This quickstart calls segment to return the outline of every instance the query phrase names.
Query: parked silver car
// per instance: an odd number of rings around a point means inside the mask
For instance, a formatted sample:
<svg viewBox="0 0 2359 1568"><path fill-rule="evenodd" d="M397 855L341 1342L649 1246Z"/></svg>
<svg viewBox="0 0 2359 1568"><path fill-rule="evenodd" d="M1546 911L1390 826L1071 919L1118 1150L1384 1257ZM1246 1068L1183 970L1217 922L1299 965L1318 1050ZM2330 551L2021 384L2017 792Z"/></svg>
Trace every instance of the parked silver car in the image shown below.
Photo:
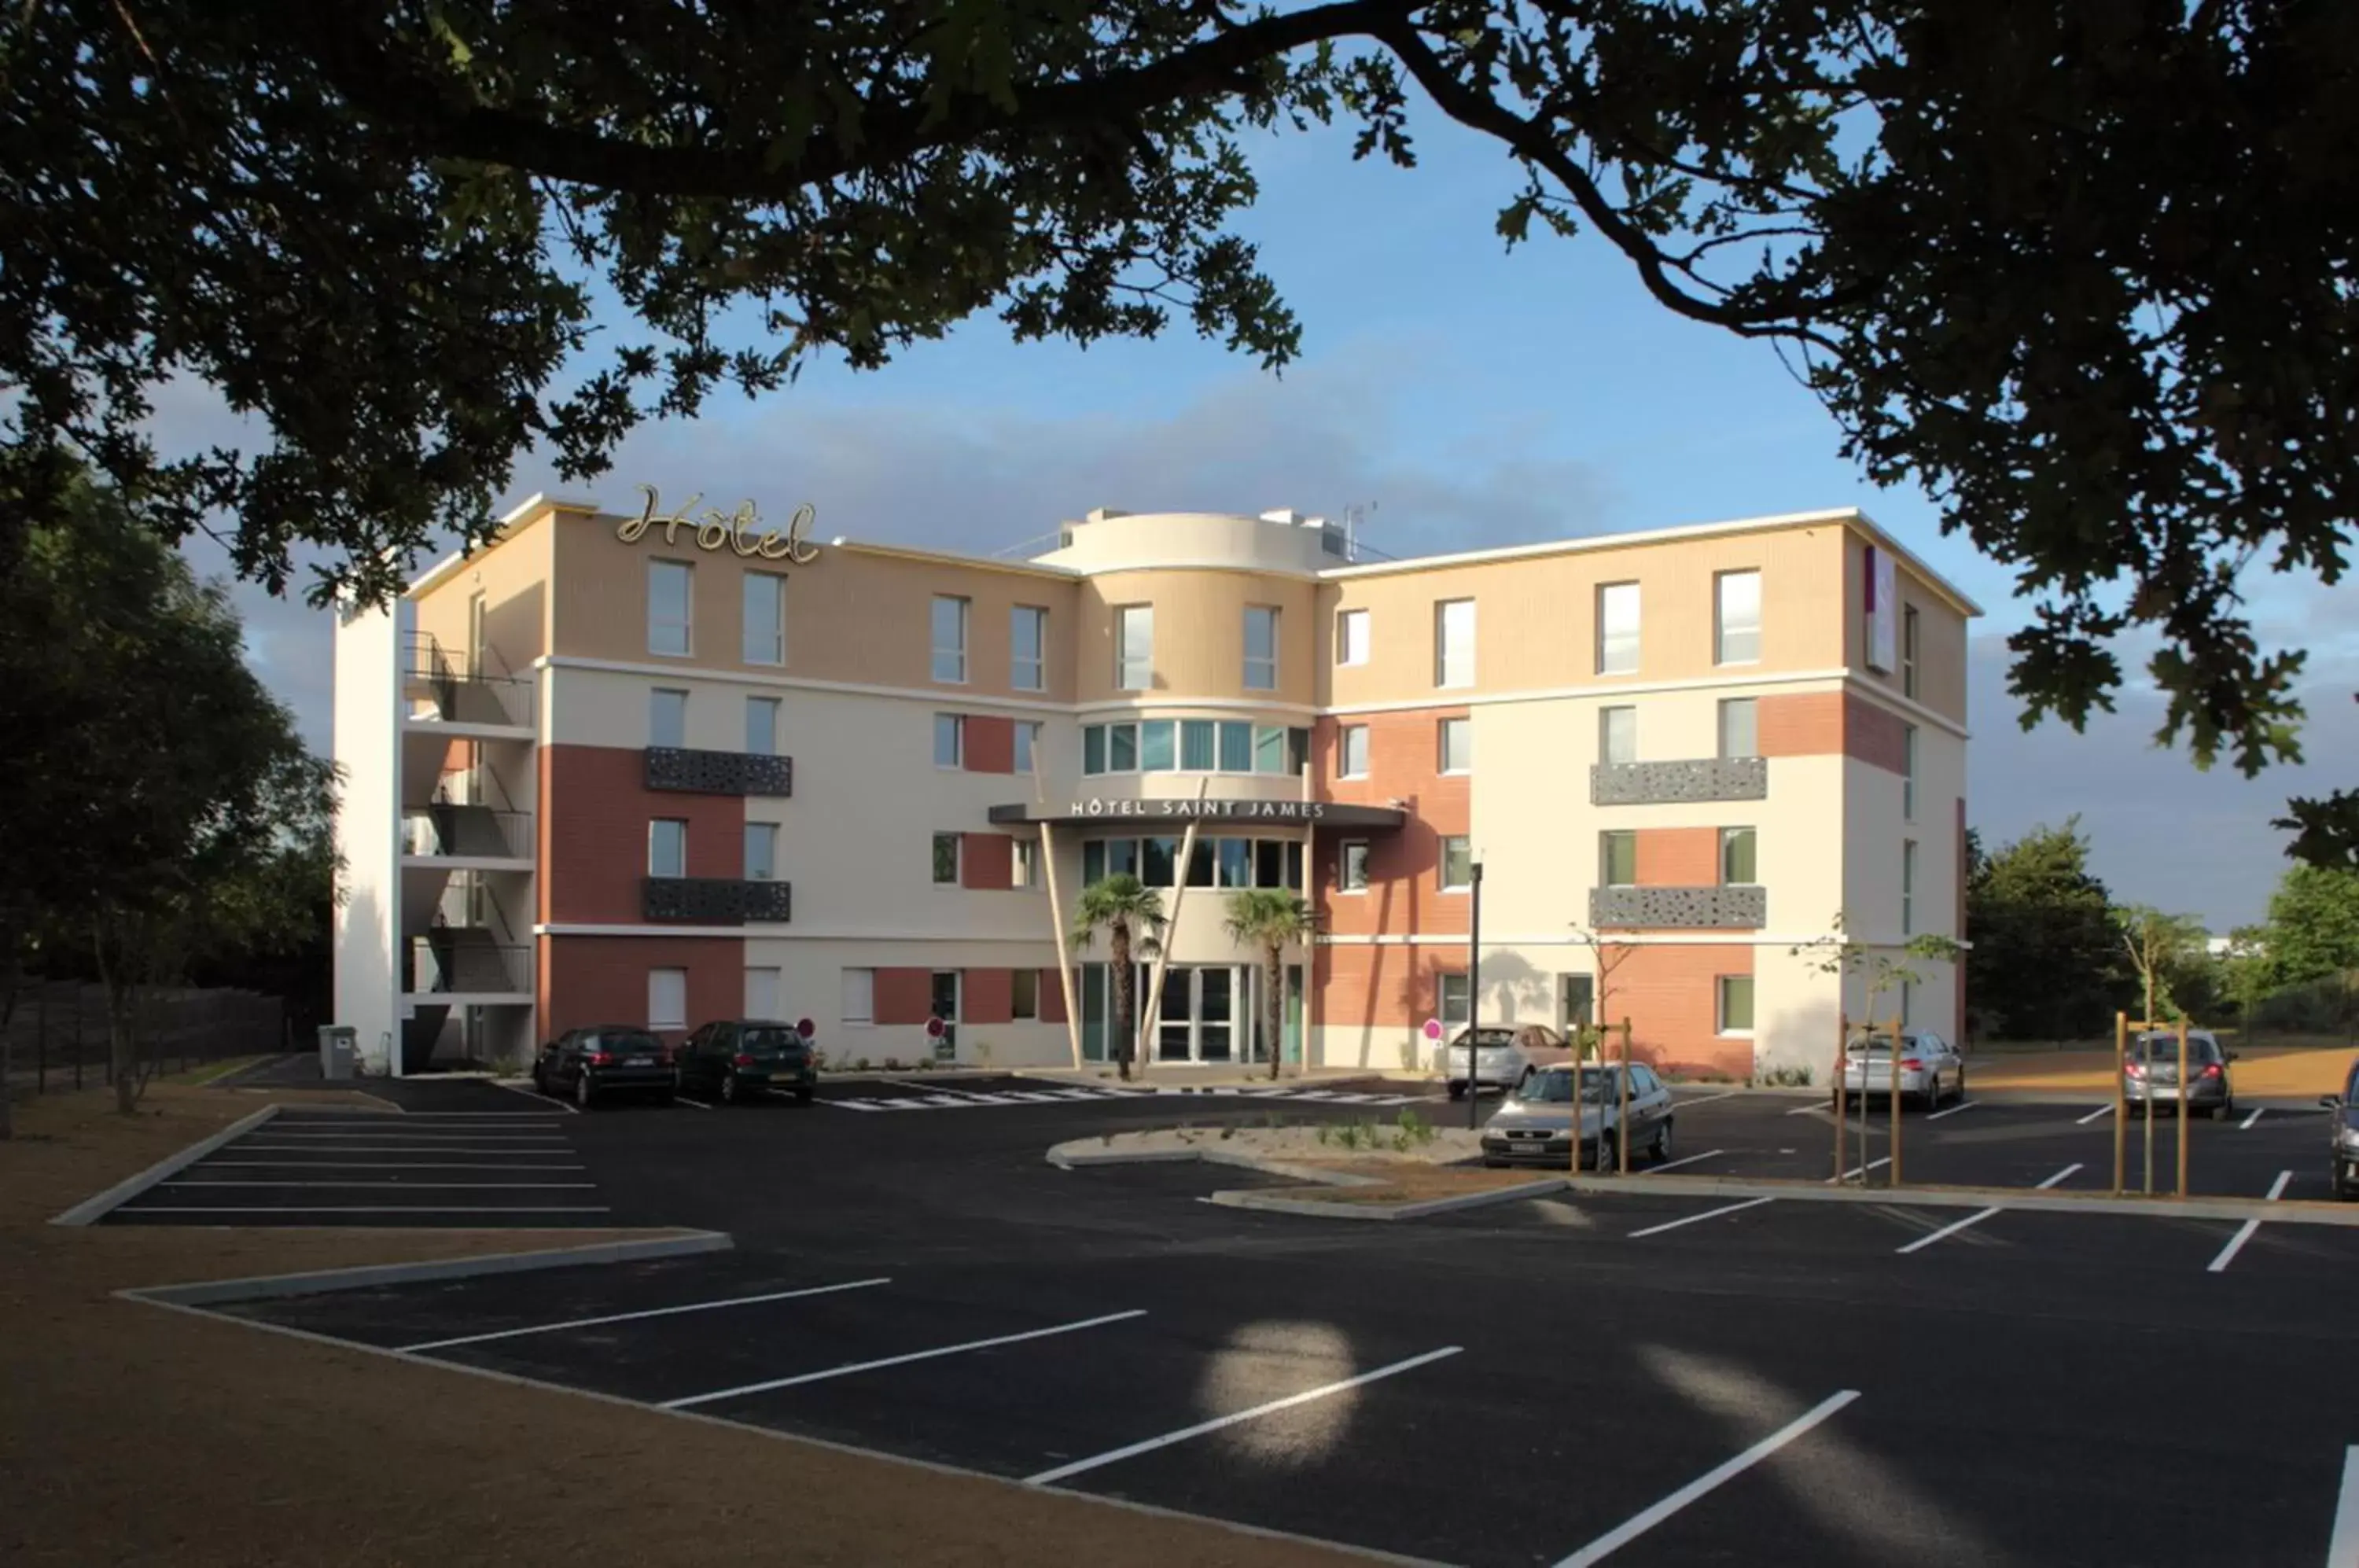
<svg viewBox="0 0 2359 1568"><path fill-rule="evenodd" d="M2123 1093L2126 1105L2147 1111L2158 1105L2184 1107L2209 1117L2234 1113L2233 1083L2227 1064L2236 1059L2236 1052L2223 1050L2211 1031L2190 1029L2188 1034L2188 1084L2180 1085L2178 1038L2175 1030L2145 1032L2129 1040L2124 1068Z"/></svg>
<svg viewBox="0 0 2359 1568"><path fill-rule="evenodd" d="M2330 1173L2333 1196L2339 1201L2359 1196L2359 1062L2354 1062L2342 1094L2322 1096L2320 1104L2332 1113L2330 1122Z"/></svg>
<svg viewBox="0 0 2359 1568"><path fill-rule="evenodd" d="M1481 1088L1517 1089L1535 1070L1570 1061L1571 1048L1555 1030L1538 1023L1515 1026L1484 1026L1477 1029L1464 1029L1443 1050L1441 1066L1450 1097L1454 1100L1465 1096L1470 1082Z"/></svg>
<svg viewBox="0 0 2359 1568"><path fill-rule="evenodd" d="M1962 1052L1930 1030L1902 1029L1898 1057L1899 1087L1902 1096L1932 1110L1946 1097L1964 1097L1966 1071ZM1891 1030L1855 1034L1846 1049L1843 1084L1847 1098L1888 1096L1893 1085L1894 1054Z"/></svg>
<svg viewBox="0 0 2359 1568"><path fill-rule="evenodd" d="M1534 1071L1485 1125L1480 1141L1486 1167L1528 1164L1567 1168L1573 1160L1575 1073L1580 1079L1579 1127L1582 1162L1599 1170L1617 1163L1621 1091L1619 1064L1573 1066L1570 1063ZM1667 1085L1643 1062L1629 1065L1629 1135L1633 1158L1662 1162L1673 1157L1673 1098Z"/></svg>

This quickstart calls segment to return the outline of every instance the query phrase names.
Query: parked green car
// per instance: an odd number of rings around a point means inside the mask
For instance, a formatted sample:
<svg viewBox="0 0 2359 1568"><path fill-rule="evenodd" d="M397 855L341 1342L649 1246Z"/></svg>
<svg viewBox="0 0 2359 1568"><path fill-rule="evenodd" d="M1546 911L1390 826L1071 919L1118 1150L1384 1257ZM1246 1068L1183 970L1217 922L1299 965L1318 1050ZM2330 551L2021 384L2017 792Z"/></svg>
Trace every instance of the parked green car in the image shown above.
<svg viewBox="0 0 2359 1568"><path fill-rule="evenodd" d="M773 1093L789 1093L799 1105L811 1102L818 1082L818 1064L810 1045L812 1029L808 1019L799 1024L745 1019L711 1022L692 1032L677 1055L680 1091L734 1104Z"/></svg>

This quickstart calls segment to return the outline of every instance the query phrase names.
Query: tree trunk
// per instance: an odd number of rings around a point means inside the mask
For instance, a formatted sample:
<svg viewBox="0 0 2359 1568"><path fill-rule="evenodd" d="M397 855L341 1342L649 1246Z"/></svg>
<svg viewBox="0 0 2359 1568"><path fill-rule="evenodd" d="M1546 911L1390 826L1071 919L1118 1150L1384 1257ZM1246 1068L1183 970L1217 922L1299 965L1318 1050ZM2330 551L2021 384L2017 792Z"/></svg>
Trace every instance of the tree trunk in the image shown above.
<svg viewBox="0 0 2359 1568"><path fill-rule="evenodd" d="M92 949L107 1007L108 1058L118 1113L126 1116L134 1115L139 1090L125 989L119 964L111 958L103 924L94 921Z"/></svg>
<svg viewBox="0 0 2359 1568"><path fill-rule="evenodd" d="M1119 1078L1127 1081L1132 1075L1136 1028L1133 966L1131 961L1129 931L1125 922L1115 921L1110 931L1110 954L1114 974L1115 1040L1114 1047Z"/></svg>
<svg viewBox="0 0 2359 1568"><path fill-rule="evenodd" d="M1283 944L1273 940L1266 946L1266 1009L1268 1030L1267 1038L1270 1055L1270 1078L1275 1082L1280 1075L1283 1053L1284 985Z"/></svg>
<svg viewBox="0 0 2359 1568"><path fill-rule="evenodd" d="M21 967L13 926L0 931L0 1142L13 1138L13 1091L9 1083L13 1063L11 1029L14 1009L21 981Z"/></svg>

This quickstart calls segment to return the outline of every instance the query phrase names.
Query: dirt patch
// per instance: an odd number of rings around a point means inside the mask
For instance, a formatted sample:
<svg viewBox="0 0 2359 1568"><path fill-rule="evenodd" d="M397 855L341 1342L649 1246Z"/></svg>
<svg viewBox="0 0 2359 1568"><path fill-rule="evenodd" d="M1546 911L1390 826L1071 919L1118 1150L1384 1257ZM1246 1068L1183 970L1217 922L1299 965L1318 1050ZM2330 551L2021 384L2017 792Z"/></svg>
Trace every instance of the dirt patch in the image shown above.
<svg viewBox="0 0 2359 1568"><path fill-rule="evenodd" d="M2234 1090L2240 1098L2310 1097L2339 1093L2353 1063L2354 1052L2345 1043L2241 1044L2232 1037L2223 1037L2223 1046L2239 1053L2232 1068ZM1967 1059L1970 1084L1981 1090L2029 1090L2110 1094L2115 1061L2111 1040L2100 1044L2028 1053L1995 1052L1986 1057L1979 1050Z"/></svg>
<svg viewBox="0 0 2359 1568"><path fill-rule="evenodd" d="M19 1106L19 1138L0 1148L0 1468L10 1496L0 1514L0 1560L15 1564L169 1564L173 1568L463 1563L750 1563L963 1565L1082 1562L1260 1568L1364 1562L1364 1558L825 1450L552 1391L534 1389L121 1300L110 1292L134 1286L590 1244L648 1232L51 1227L49 1217L271 1102L320 1105L322 1094L245 1094L159 1083L132 1119L115 1116L103 1090L46 1096ZM689 1478L754 1473L779 1478L718 1500Z"/></svg>

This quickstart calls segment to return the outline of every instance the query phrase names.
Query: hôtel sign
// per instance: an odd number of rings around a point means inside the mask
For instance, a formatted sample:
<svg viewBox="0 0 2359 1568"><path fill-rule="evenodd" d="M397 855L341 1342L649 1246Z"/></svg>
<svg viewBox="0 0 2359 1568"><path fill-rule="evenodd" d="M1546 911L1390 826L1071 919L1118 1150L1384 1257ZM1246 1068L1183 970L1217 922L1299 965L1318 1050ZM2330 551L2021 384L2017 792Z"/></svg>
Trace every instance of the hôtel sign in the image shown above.
<svg viewBox="0 0 2359 1568"><path fill-rule="evenodd" d="M681 528L692 529L691 541L701 550L716 552L725 549L743 558L806 565L819 559L820 548L804 538L815 517L815 508L807 502L796 509L784 530L762 528L752 500L741 501L733 513L709 507L697 514L701 493L669 514L661 513L658 488L641 484L645 503L640 515L619 525L615 536L624 543L636 543L654 528L661 528L666 545L677 545Z"/></svg>

